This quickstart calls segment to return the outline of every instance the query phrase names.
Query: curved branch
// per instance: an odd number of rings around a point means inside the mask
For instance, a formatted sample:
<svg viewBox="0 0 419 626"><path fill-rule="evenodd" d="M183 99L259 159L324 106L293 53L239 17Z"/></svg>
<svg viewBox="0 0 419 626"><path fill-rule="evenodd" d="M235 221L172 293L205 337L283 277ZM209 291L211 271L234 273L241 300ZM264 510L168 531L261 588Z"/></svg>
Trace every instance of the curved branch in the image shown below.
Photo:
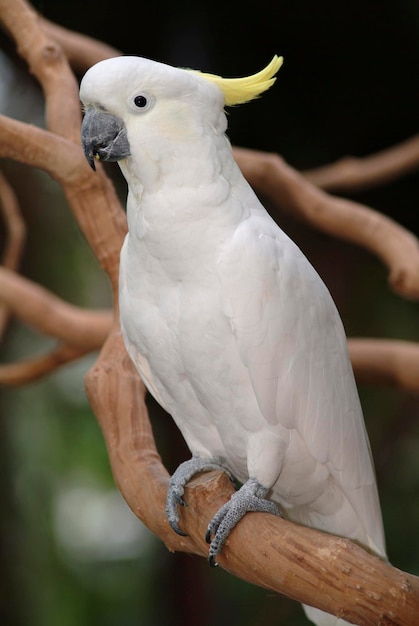
<svg viewBox="0 0 419 626"><path fill-rule="evenodd" d="M15 194L2 172L0 170L0 206L4 220L6 232L6 241L2 260L2 264L7 268L13 270L17 269L22 255L24 242L26 237L26 230L24 222L21 216L19 205ZM9 309L4 305L0 307L0 338L2 337L9 317Z"/></svg>
<svg viewBox="0 0 419 626"><path fill-rule="evenodd" d="M49 129L75 142L80 143L81 108L78 100L74 100L74 94L77 90L77 82L59 45L44 34L38 15L24 0L0 0L0 20L5 28L16 42L20 54L28 63L31 71L37 78L42 86L46 99L46 122Z"/></svg>
<svg viewBox="0 0 419 626"><path fill-rule="evenodd" d="M1 146L0 153L11 158L45 169L62 185L80 227L104 269L109 274L114 291L117 289L119 252L126 229L126 220L112 184L99 166L97 176L90 169L82 153L80 142L81 111L78 92L78 85L66 59L57 43L45 36L41 21L35 11L23 0L0 0L0 20L17 43L20 51L41 83L46 97L48 128L71 141L59 141L60 137L11 120L6 121L0 117L0 132L6 144ZM107 233L99 232L97 225L100 221ZM105 210L109 221L103 219Z"/></svg>
<svg viewBox="0 0 419 626"><path fill-rule="evenodd" d="M331 196L314 186L300 174L285 163L279 155L239 148L234 148L235 157L245 176L257 191L267 196L275 205L327 233L360 245L369 250L383 261L390 270L389 282L394 291L406 298L419 298L419 248L417 239L414 235L389 218L363 205L341 198Z"/></svg>
<svg viewBox="0 0 419 626"><path fill-rule="evenodd" d="M248 514L233 531L219 559L220 565L240 578L333 613L362 626L390 623L394 625L413 626L417 623L417 608L419 600L419 578L403 573L369 554L348 540L335 537L264 514ZM206 474L190 482L185 492L188 507L182 510L181 524L189 536L183 537L176 535L168 525L165 514L165 501L169 477L156 450L144 400L145 390L125 350L119 331L116 327L109 337L96 364L86 376L86 391L105 438L115 479L129 506L151 531L161 538L170 550L186 551L205 556L208 548L204 540L206 525L216 511L232 495L233 487L226 477L217 473Z"/></svg>
<svg viewBox="0 0 419 626"><path fill-rule="evenodd" d="M0 115L0 155L45 170L62 186L74 215L84 235L103 268L110 277L114 291L117 289L118 279L119 254L127 228L126 217L111 181L104 173L102 166L98 164L96 173L92 172L85 159L81 147L48 131Z"/></svg>
<svg viewBox="0 0 419 626"><path fill-rule="evenodd" d="M419 392L419 344L412 343L407 341L371 339L353 339L348 340L348 347L355 375L358 383L365 384L392 386L411 392Z"/></svg>
<svg viewBox="0 0 419 626"><path fill-rule="evenodd" d="M84 35L69 30L51 22L46 19L40 17L42 27L47 36L58 42L63 50L73 70L78 73L83 73L91 66L99 61L121 55L122 52L100 41Z"/></svg>
<svg viewBox="0 0 419 626"><path fill-rule="evenodd" d="M80 178L80 173L84 172L86 180L90 174L90 167L85 168L82 159L82 149L68 140L53 133L35 126L0 115L0 133L1 137L0 150L0 156L42 169L51 175L57 182L70 181Z"/></svg>
<svg viewBox="0 0 419 626"><path fill-rule="evenodd" d="M26 237L26 227L20 212L19 204L16 196L11 186L0 169L0 209L3 215L7 236L6 244L4 250L2 260L2 264L9 269L13 270L17 268L21 258Z"/></svg>
<svg viewBox="0 0 419 626"><path fill-rule="evenodd" d="M42 287L5 268L0 267L0 300L22 321L42 333L56 338L76 348L88 351L99 349L103 344L109 332L112 322L112 313L108 311L89 311L78 308L65 302Z"/></svg>
<svg viewBox="0 0 419 626"><path fill-rule="evenodd" d="M0 385L14 386L26 384L37 380L54 371L59 367L78 359L93 351L90 346L86 349L65 344L61 344L46 354L32 359L26 359L20 362L0 365Z"/></svg>
<svg viewBox="0 0 419 626"><path fill-rule="evenodd" d="M114 304L117 314L118 300L117 296L119 277L119 255L127 229L126 215L116 194L114 186L110 180L104 173L102 167L97 167L97 175L90 171L85 184L83 186L83 177L78 180L64 181L62 185L73 213L83 233L96 256L101 266L108 275L112 285L114 296Z"/></svg>
<svg viewBox="0 0 419 626"><path fill-rule="evenodd" d="M334 163L302 172L305 177L313 184L326 190L336 192L347 192L360 191L383 184L389 183L405 175L418 170L419 166L419 134L396 145L372 155L360 158L350 157L345 157Z"/></svg>

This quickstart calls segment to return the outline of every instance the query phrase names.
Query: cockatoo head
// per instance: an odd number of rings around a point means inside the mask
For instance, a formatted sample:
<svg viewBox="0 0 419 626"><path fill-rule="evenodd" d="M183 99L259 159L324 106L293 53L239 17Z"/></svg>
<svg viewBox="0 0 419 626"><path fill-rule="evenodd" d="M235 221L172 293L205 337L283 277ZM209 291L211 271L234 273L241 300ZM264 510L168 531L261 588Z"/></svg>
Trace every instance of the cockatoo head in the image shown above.
<svg viewBox="0 0 419 626"><path fill-rule="evenodd" d="M118 161L133 155L139 143L147 146L148 142L164 144L166 140L177 142L201 134L214 132L223 133L226 127L224 106L238 104L253 99L271 86L275 80L274 76L282 64L282 58L275 56L269 65L259 73L245 78L225 79L215 75L177 68L140 57L122 56L102 61L90 68L83 78L80 89L80 97L86 111L82 127L82 145L89 164L95 169L94 160Z"/></svg>

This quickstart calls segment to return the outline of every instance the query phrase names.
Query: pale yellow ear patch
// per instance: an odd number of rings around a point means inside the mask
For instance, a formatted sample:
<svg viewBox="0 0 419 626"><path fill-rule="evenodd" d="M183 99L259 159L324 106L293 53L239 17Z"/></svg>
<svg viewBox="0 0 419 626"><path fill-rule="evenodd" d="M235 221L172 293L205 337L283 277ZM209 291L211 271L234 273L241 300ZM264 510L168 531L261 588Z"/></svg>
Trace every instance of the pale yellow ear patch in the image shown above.
<svg viewBox="0 0 419 626"><path fill-rule="evenodd" d="M278 72L283 62L283 57L279 57L275 55L270 63L261 71L253 75L240 78L223 78L219 76L191 70L219 87L224 94L226 106L230 106L244 103L256 98L271 87L276 80L275 74Z"/></svg>

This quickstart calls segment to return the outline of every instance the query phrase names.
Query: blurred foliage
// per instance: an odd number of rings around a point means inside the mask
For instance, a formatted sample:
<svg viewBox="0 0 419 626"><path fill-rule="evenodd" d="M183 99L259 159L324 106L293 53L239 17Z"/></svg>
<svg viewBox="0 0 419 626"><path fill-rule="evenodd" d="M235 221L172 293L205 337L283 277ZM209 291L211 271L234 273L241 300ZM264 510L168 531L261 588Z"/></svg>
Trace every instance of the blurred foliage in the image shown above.
<svg viewBox="0 0 419 626"><path fill-rule="evenodd" d="M273 623L294 626L307 624L300 606L237 580L220 570L210 570L202 558L171 554L140 525L116 494L100 430L83 395L83 376L93 359L88 358L26 388L2 391L0 402L0 623L12 626L135 626L240 624L246 626ZM235 144L280 152L294 167L305 168L330 162L346 154L365 155L416 134L419 102L416 74L419 58L419 5L411 0L335 0L259 1L257 5L232 2L171 3L163 1L145 6L132 1L37 0L34 5L48 18L106 41L127 53L139 54L177 65L195 67L225 75L242 75L262 68L275 52L286 56L275 88L259 100L229 112L230 136ZM398 567L419 575L419 545L417 534L419 515L419 421L417 398L391 389L360 389L376 464L390 559ZM22 272L70 301L85 306L110 306L109 286L68 211L59 188L44 175L10 163L2 163L21 201L30 233ZM310 230L275 212L275 218L294 237L328 284L341 312L349 335L418 339L417 304L405 301L388 292L384 267L362 250ZM418 233L419 178L417 174L355 197L388 214ZM169 469L188 454L173 424L150 402L157 444ZM3 362L45 350L48 341L13 323L2 351ZM27 108L21 115L35 120L40 94L33 90L33 99L14 92L9 95Z"/></svg>

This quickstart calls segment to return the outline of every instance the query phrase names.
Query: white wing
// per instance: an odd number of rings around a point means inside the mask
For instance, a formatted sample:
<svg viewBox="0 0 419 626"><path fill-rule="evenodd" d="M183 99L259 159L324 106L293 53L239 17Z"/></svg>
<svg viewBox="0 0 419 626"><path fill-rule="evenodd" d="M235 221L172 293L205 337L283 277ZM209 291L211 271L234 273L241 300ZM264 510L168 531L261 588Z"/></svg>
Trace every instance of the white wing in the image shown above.
<svg viewBox="0 0 419 626"><path fill-rule="evenodd" d="M288 508L289 516L303 523L357 539L381 554L385 553L381 516L371 456L360 405L346 346L346 338L339 315L326 287L302 253L261 208L239 226L232 243L225 250L219 265L225 315L229 317L243 363L247 366L259 407L270 428L278 424L291 430L298 458L293 460L294 466L290 472L291 481L298 480L298 470L305 457L312 457L322 466L327 467L330 478L324 481L325 498L317 500L317 510L302 507ZM336 499L336 491L342 494L340 509L330 514L330 502ZM278 483L273 490L273 497L288 488L292 503L292 485L279 488Z"/></svg>

